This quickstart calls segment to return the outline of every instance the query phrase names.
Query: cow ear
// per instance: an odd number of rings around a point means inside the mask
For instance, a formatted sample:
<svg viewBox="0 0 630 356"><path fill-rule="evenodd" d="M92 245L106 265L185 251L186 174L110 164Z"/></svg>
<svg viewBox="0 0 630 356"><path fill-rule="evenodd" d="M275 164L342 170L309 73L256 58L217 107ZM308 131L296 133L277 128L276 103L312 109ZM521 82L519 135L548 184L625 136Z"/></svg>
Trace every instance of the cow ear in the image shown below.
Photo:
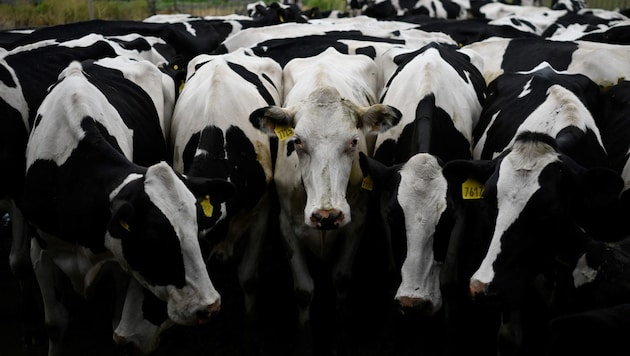
<svg viewBox="0 0 630 356"><path fill-rule="evenodd" d="M110 208L111 213L109 223L108 230L113 237L117 237L122 236L129 232L133 229L133 219L135 212L135 208L128 200L120 198L115 198L112 202Z"/></svg>
<svg viewBox="0 0 630 356"><path fill-rule="evenodd" d="M402 165L387 166L384 164L373 158L369 157L362 152L359 152L359 161L362 172L364 177L371 177L377 187L383 187L394 178Z"/></svg>
<svg viewBox="0 0 630 356"><path fill-rule="evenodd" d="M208 196L211 197L213 203L221 203L232 197L234 195L235 189L234 185L230 182L224 179L216 179L197 177L186 176L184 179L184 183L193 194L197 197L204 197Z"/></svg>
<svg viewBox="0 0 630 356"><path fill-rule="evenodd" d="M461 184L470 178L485 183L494 171L496 164L496 160L452 160L443 165L443 174L449 183L450 184Z"/></svg>
<svg viewBox="0 0 630 356"><path fill-rule="evenodd" d="M399 123L402 117L402 113L396 108L390 105L376 104L366 108L359 107L355 110L359 113L359 119L356 126L361 129L366 133L378 133L386 131Z"/></svg>
<svg viewBox="0 0 630 356"><path fill-rule="evenodd" d="M295 108L283 108L276 106L268 106L266 107L260 108L251 113L249 119L254 127L270 136L274 136L278 135L276 130L288 127L293 128L295 124L294 120L295 112Z"/></svg>

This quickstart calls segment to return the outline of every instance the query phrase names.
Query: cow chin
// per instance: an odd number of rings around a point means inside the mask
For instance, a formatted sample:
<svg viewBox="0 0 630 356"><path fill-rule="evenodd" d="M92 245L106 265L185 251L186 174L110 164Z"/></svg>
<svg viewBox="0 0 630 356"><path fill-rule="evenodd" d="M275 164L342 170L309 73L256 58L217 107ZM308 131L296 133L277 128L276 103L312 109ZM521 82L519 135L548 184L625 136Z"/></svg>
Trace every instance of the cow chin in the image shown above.
<svg viewBox="0 0 630 356"><path fill-rule="evenodd" d="M219 294L215 291L208 292L201 295L192 286L186 286L180 290L174 287L168 287L169 291L169 297L167 303L167 310L169 318L176 324L189 326L196 325L201 325L210 321L212 317L220 311L221 302Z"/></svg>

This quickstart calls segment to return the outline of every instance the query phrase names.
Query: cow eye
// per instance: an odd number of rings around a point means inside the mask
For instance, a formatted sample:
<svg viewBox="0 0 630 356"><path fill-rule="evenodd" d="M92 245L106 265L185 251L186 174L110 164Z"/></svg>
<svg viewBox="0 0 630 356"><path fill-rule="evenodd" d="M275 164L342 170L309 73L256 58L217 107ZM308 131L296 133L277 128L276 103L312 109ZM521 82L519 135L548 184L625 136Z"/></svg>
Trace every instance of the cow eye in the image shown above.
<svg viewBox="0 0 630 356"><path fill-rule="evenodd" d="M357 138L353 138L349 143L348 149L351 150L355 149L358 143L358 139Z"/></svg>
<svg viewBox="0 0 630 356"><path fill-rule="evenodd" d="M302 140L298 137L296 137L293 139L293 143L295 147L295 148L299 149L303 148L303 144Z"/></svg>

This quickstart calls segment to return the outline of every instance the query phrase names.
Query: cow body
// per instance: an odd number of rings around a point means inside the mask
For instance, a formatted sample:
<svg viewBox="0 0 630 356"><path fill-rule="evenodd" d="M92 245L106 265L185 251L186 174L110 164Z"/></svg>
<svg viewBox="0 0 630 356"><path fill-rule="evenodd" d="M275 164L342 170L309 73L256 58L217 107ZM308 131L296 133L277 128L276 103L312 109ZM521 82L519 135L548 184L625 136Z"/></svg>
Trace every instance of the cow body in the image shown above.
<svg viewBox="0 0 630 356"><path fill-rule="evenodd" d="M167 304L168 316L172 321L182 324L195 324L203 322L219 309L219 296L209 279L197 242L197 204L191 188L198 194L214 194L215 203L225 197L213 190L226 188L221 182L195 181L176 174L160 157L165 153L148 147L166 147L163 128L164 90L174 90L169 86L163 87L162 73L149 62L138 62L120 57L93 64L73 62L61 75L60 79L42 103L27 146L25 188L22 202L25 216L37 229L38 238L31 246L31 258L44 299L46 322L51 329L49 355L60 353L61 342L67 322L63 306L55 297L52 274L56 265L68 276L76 292L85 295L99 274L101 267L109 261L117 261L126 272ZM147 167L131 162L136 158L142 162L158 161Z"/></svg>
<svg viewBox="0 0 630 356"><path fill-rule="evenodd" d="M257 108L268 105L277 105L281 103L282 68L273 60L254 56L250 51L239 50L223 55L201 55L191 61L188 79L176 106L172 127L175 169L190 176L228 179L236 186L235 195L226 202L226 215L212 232L202 231L203 238L212 246L209 259L220 262L237 260L239 282L245 295L245 308L248 317L254 317L257 288L258 265L272 211L270 187L273 177L272 155L269 137L253 127L249 121L249 114Z"/></svg>
<svg viewBox="0 0 630 356"><path fill-rule="evenodd" d="M280 229L285 241L300 311L299 318L301 326L308 325L310 303L313 297L314 284L307 262L308 256L315 256L331 264L332 278L338 298L342 299L346 296L355 253L361 236L367 207L367 192L361 189L362 174L359 167L358 154L366 151L365 132L384 130L399 121L400 113L392 107L375 104L376 86L376 66L370 58L359 55L343 55L333 49L328 49L319 55L309 58L293 60L286 65L283 72L284 92L284 107L265 107L253 112L250 119L255 126L274 136L274 129L291 128L294 133L291 139L280 141L274 179L280 201Z"/></svg>

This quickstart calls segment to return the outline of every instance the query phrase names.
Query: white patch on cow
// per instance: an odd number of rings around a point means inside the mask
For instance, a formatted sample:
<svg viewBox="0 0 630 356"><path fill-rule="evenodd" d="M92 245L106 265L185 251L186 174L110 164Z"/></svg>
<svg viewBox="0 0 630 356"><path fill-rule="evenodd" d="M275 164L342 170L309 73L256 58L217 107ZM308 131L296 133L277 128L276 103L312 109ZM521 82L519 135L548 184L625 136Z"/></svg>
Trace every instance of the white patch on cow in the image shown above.
<svg viewBox="0 0 630 356"><path fill-rule="evenodd" d="M565 73L578 73L587 76L597 84L604 87L615 85L621 80L630 78L630 66L628 66L628 58L630 58L630 45L624 45L594 42L590 41L576 41L578 47L573 54L572 59Z"/></svg>
<svg viewBox="0 0 630 356"><path fill-rule="evenodd" d="M486 83L490 83L504 72L501 66L510 39L496 37L492 37L487 39L469 44L459 49L464 53L472 52L471 56L480 56L484 59L483 64L483 68L478 67L485 79Z"/></svg>
<svg viewBox="0 0 630 356"><path fill-rule="evenodd" d="M624 192L629 189L630 189L630 159L627 159L622 171L621 176L624 181L624 186L622 192ZM629 150L626 156L626 157L630 157L630 150Z"/></svg>
<svg viewBox="0 0 630 356"><path fill-rule="evenodd" d="M113 335L114 340L118 343L132 343L145 354L153 352L159 345L159 335L166 329L173 325L173 322L168 319L160 325L154 325L143 317L143 313L137 312L141 310L144 299L144 293L141 287L136 280L132 278L129 281L119 322L116 326Z"/></svg>
<svg viewBox="0 0 630 356"><path fill-rule="evenodd" d="M473 159L481 159L482 154L485 143L488 137L488 130L485 130L482 135L476 143L473 149ZM501 112L499 109L492 117L487 127L492 127L492 126ZM493 158L494 158L500 154L500 152L496 152L493 154Z"/></svg>
<svg viewBox="0 0 630 356"><path fill-rule="evenodd" d="M220 296L213 286L208 275L204 261L201 255L198 239L198 226L195 218L197 213L196 206L196 198L179 178L168 164L162 162L148 168L145 177L145 191L151 201L169 220L180 240L181 249L186 275L186 285L180 289L173 286L167 286L166 290L168 294L168 316L177 323L189 324L197 311L215 303L220 300ZM153 291L155 287L146 286Z"/></svg>
<svg viewBox="0 0 630 356"><path fill-rule="evenodd" d="M559 154L551 147L543 143L517 142L510 153L503 159L500 165L497 184L497 199L498 211L493 236L488 250L479 268L470 279L476 280L486 284L490 283L494 277L493 265L501 251L501 247L503 235L507 230L517 219L533 195L540 187L538 179L543 169L553 162L559 161Z"/></svg>
<svg viewBox="0 0 630 356"><path fill-rule="evenodd" d="M42 103L38 111L43 117L39 124L38 128L32 131L29 140L29 144L26 150L27 170L36 159L53 160L59 167L68 159L86 134L80 126L84 117L90 117L102 124L111 135L115 137L122 152L129 160L132 156L132 141L133 131L127 128L117 111L108 101L101 91L88 82L83 73L81 65L77 62L73 62L60 74L61 82L47 96Z"/></svg>
<svg viewBox="0 0 630 356"><path fill-rule="evenodd" d="M403 297L416 298L421 298L431 302L434 312L438 311L442 304L439 279L441 264L435 261L433 250L434 235L436 227L442 214L446 209L447 180L442 176L442 170L435 157L424 153L420 153L410 158L399 172L401 178L397 198L404 213L407 241L407 254L401 270L402 280L396 294L396 299Z"/></svg>
<svg viewBox="0 0 630 356"><path fill-rule="evenodd" d="M572 273L575 289L583 286L594 281L598 275L598 271L589 266L586 258L586 254L583 254L578 260L574 269Z"/></svg>
<svg viewBox="0 0 630 356"><path fill-rule="evenodd" d="M530 94L531 92L531 83L533 79L532 77L525 85L522 92L516 97L521 98L522 98Z"/></svg>

